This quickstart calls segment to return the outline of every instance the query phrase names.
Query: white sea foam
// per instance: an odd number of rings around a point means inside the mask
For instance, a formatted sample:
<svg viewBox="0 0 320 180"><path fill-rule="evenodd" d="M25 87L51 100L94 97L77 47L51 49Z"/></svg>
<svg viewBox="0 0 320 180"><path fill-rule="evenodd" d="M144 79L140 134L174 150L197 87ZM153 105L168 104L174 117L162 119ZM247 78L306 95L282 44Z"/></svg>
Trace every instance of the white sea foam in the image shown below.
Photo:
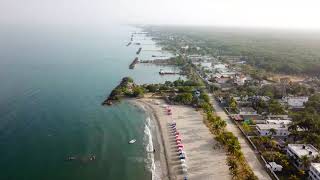
<svg viewBox="0 0 320 180"><path fill-rule="evenodd" d="M151 172L152 176L152 180L160 180L160 177L157 176L159 176L157 172L156 174L156 168L154 156L154 153L152 153L154 149L152 136L151 129L151 120L149 116L146 120L146 122L144 132L145 135L144 136L145 149L147 154L146 159L146 168Z"/></svg>

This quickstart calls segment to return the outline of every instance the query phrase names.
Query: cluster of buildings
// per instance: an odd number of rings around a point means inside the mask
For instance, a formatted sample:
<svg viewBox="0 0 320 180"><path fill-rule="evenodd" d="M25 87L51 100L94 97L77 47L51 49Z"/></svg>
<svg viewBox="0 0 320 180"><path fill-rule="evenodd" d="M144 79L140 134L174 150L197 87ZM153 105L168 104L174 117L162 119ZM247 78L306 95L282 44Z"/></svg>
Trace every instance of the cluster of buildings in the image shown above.
<svg viewBox="0 0 320 180"><path fill-rule="evenodd" d="M320 180L320 163L309 163L319 156L319 151L313 146L309 144L289 144L286 146L285 142L290 134L289 128L292 123L292 119L286 114L281 115L259 114L254 108L253 104L259 100L262 100L268 103L271 98L267 96L248 96L244 97L233 97L237 104L237 110L236 114L228 113L235 121L250 122L251 126L254 126L254 133L258 136L273 136L285 150L292 164L297 168L308 172L309 179L316 180ZM206 56L191 55L187 58L192 61L192 63L196 65L201 76L208 84L212 84L219 87L223 91L227 91L232 87L245 85L246 82L254 81L254 79L248 75L229 66L229 64L222 63L219 59ZM296 109L298 110L304 108L304 104L309 101L307 96L285 96L277 101L284 107L288 109ZM267 162L266 166L274 172L277 171L282 171L282 166L274 162ZM237 57L228 58L233 63L238 63L242 64L246 62ZM221 102L224 100L220 98Z"/></svg>
<svg viewBox="0 0 320 180"><path fill-rule="evenodd" d="M319 151L315 147L310 144L288 144L286 152L288 157L289 157L293 164L297 169L306 170L308 170L308 175L309 179L314 180L319 180L320 178L320 163L311 163L311 161L315 160L319 155Z"/></svg>
<svg viewBox="0 0 320 180"><path fill-rule="evenodd" d="M282 98L282 102L286 104L289 107L287 108L294 109L300 109L304 108L304 105L307 101L308 103L309 97L307 96L287 96Z"/></svg>
<svg viewBox="0 0 320 180"><path fill-rule="evenodd" d="M199 71L199 72L203 72L205 73L201 74L203 78L208 84L212 84L222 89L223 90L227 90L231 88L232 86L237 85L243 85L248 81L252 80L252 78L248 75L246 75L229 66L230 65L219 60L221 57L216 58L209 56L193 55L189 55L188 58L192 63L196 65ZM240 61L241 58L237 56L232 56L232 61L238 63L245 63L245 61Z"/></svg>

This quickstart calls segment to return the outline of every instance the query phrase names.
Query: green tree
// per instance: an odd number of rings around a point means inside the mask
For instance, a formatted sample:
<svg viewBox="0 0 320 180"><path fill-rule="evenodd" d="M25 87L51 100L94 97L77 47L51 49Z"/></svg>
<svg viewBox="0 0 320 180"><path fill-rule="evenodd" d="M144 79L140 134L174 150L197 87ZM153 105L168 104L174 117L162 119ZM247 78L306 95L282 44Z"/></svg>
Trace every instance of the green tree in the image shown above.
<svg viewBox="0 0 320 180"><path fill-rule="evenodd" d="M271 114L280 115L278 114L283 114L285 113L284 109L278 101L272 99L271 101L270 99L269 106L269 113Z"/></svg>
<svg viewBox="0 0 320 180"><path fill-rule="evenodd" d="M133 78L129 77L126 77L123 79L130 83L133 83L134 82Z"/></svg>
<svg viewBox="0 0 320 180"><path fill-rule="evenodd" d="M276 129L273 128L272 127L269 131L270 136L273 137L275 134L276 136Z"/></svg>
<svg viewBox="0 0 320 180"><path fill-rule="evenodd" d="M237 160L231 157L228 157L227 160L227 165L229 166L229 170L230 170L233 177L236 177L238 174L238 165Z"/></svg>
<svg viewBox="0 0 320 180"><path fill-rule="evenodd" d="M300 179L296 176L297 175L291 174L288 179L289 180L298 180Z"/></svg>
<svg viewBox="0 0 320 180"><path fill-rule="evenodd" d="M184 94L180 94L175 97L175 101L179 103L181 103L187 105L191 104L191 103L193 99L193 95L190 93L182 93Z"/></svg>
<svg viewBox="0 0 320 180"><path fill-rule="evenodd" d="M209 95L203 92L201 93L199 98L202 99L207 103L211 102L210 101Z"/></svg>
<svg viewBox="0 0 320 180"><path fill-rule="evenodd" d="M137 86L133 88L133 96L136 97L142 97L144 94L144 88L142 87Z"/></svg>
<svg viewBox="0 0 320 180"><path fill-rule="evenodd" d="M229 103L229 105L232 111L236 111L237 107L237 103L235 99L232 97Z"/></svg>
<svg viewBox="0 0 320 180"><path fill-rule="evenodd" d="M309 167L311 162L309 158L307 158L309 157L305 155L301 157L301 161L303 169L305 169L305 170Z"/></svg>
<svg viewBox="0 0 320 180"><path fill-rule="evenodd" d="M252 132L252 130L250 126L246 123L244 123L243 122L242 127L244 131L244 132L248 134L248 133Z"/></svg>
<svg viewBox="0 0 320 180"><path fill-rule="evenodd" d="M146 88L149 92L153 92L153 93L157 91L159 87L158 85L153 84L149 84L149 86L148 84Z"/></svg>
<svg viewBox="0 0 320 180"><path fill-rule="evenodd" d="M210 104L206 102L202 102L200 105L201 108L206 112L212 112L212 108L211 104Z"/></svg>

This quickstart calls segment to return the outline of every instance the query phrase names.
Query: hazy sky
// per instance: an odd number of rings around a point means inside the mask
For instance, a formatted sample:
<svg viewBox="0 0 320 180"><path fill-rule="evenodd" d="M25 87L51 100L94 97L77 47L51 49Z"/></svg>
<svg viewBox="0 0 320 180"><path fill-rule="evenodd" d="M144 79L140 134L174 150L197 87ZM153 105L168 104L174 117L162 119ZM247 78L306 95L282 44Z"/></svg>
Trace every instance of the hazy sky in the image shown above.
<svg viewBox="0 0 320 180"><path fill-rule="evenodd" d="M206 25L239 26L275 27L284 28L307 28L320 29L320 0L0 0L0 23L10 23L59 24L106 24L110 22L129 23L161 24Z"/></svg>

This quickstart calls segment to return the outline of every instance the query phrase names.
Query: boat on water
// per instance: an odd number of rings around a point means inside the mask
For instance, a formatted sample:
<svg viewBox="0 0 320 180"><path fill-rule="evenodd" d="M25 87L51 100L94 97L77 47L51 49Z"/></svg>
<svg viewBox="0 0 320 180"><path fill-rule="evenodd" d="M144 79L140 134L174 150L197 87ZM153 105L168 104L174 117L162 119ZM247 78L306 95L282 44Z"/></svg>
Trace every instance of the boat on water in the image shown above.
<svg viewBox="0 0 320 180"><path fill-rule="evenodd" d="M136 139L133 139L131 140L127 143L132 144L136 142Z"/></svg>
<svg viewBox="0 0 320 180"><path fill-rule="evenodd" d="M76 157L72 156L70 156L65 159L67 161L71 161L76 160Z"/></svg>

